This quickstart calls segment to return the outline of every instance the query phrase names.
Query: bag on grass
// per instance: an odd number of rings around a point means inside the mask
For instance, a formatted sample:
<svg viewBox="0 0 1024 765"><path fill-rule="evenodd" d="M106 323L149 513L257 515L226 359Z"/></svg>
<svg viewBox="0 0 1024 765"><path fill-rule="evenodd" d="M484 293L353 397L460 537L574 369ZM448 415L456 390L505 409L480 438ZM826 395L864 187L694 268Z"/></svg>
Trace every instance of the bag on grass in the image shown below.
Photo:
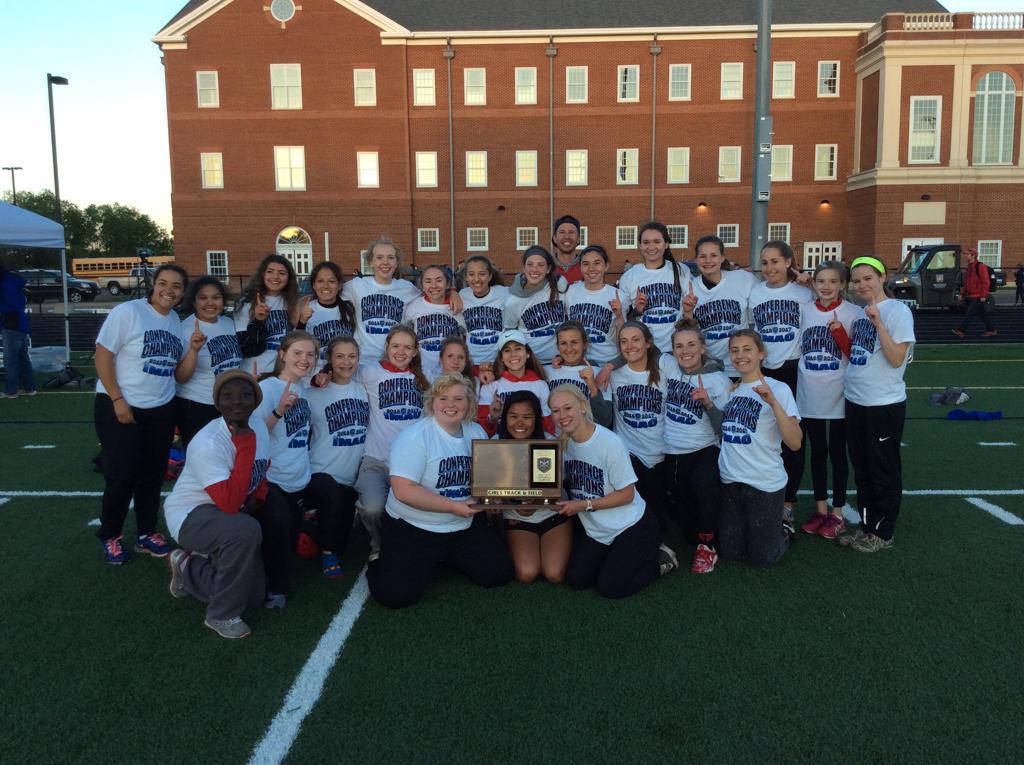
<svg viewBox="0 0 1024 765"><path fill-rule="evenodd" d="M970 396L965 389L953 387L947 387L942 391L931 394L931 400L933 404L947 406L958 406L970 400Z"/></svg>

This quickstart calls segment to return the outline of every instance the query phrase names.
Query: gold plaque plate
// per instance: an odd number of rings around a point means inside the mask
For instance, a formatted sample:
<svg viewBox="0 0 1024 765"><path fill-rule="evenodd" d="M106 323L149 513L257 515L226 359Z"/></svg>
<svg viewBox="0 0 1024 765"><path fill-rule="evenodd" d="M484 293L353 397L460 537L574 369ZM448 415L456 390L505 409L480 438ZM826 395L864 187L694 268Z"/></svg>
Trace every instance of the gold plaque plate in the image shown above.
<svg viewBox="0 0 1024 765"><path fill-rule="evenodd" d="M561 496L562 471L560 443L547 440L505 440L474 440L472 446L471 496L481 505L495 509L536 509L552 506Z"/></svg>

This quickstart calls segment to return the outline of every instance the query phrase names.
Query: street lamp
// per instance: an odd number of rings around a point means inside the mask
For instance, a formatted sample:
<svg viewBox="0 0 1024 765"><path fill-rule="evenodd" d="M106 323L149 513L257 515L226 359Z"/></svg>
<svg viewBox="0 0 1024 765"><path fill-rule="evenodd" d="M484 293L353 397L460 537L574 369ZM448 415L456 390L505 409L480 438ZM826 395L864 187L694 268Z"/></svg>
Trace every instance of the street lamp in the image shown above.
<svg viewBox="0 0 1024 765"><path fill-rule="evenodd" d="M12 199L14 206L17 206L16 184L15 179L15 171L23 169L21 166L6 166L1 169L11 172L12 195Z"/></svg>
<svg viewBox="0 0 1024 765"><path fill-rule="evenodd" d="M47 73L47 82L52 153L54 176L54 188L56 221L63 226L59 183L53 101L53 85L69 85L67 77L57 76ZM66 254L66 249L61 247L61 267L64 308L65 347L66 363L70 366L70 336Z"/></svg>

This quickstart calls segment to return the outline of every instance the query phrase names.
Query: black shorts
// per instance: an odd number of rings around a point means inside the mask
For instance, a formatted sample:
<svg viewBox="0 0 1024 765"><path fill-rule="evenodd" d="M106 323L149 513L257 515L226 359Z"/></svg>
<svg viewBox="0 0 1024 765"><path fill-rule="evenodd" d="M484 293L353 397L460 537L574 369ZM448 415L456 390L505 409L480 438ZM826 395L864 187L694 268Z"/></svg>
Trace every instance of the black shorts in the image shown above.
<svg viewBox="0 0 1024 765"><path fill-rule="evenodd" d="M542 536L552 529L556 528L569 520L568 516L556 514L555 515L536 523L517 520L503 517L504 527L506 531L527 531Z"/></svg>

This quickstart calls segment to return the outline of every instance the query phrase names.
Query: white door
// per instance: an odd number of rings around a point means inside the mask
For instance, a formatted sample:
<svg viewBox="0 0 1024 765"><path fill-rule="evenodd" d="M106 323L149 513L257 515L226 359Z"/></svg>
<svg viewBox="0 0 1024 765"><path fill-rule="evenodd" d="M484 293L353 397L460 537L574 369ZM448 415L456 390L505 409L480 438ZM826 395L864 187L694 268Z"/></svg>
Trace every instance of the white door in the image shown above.
<svg viewBox="0 0 1024 765"><path fill-rule="evenodd" d="M842 260L842 241L832 241L830 242L804 242L804 249L803 268L806 270L812 270L817 267L820 263L834 260L838 261Z"/></svg>

